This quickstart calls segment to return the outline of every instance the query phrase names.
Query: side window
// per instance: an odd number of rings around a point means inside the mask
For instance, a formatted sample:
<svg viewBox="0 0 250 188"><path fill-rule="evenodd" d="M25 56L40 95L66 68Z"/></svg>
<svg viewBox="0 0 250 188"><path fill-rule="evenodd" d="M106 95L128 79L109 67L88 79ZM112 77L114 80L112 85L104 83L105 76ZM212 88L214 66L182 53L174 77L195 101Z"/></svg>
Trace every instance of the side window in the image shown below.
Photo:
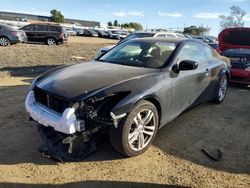
<svg viewBox="0 0 250 188"><path fill-rule="evenodd" d="M57 27L55 26L51 26L49 27L50 31L57 32L59 31Z"/></svg>
<svg viewBox="0 0 250 188"><path fill-rule="evenodd" d="M29 31L33 31L34 29L34 25L29 25L27 26L26 26L22 29Z"/></svg>
<svg viewBox="0 0 250 188"><path fill-rule="evenodd" d="M157 35L157 37L166 37L166 35L164 34L161 34Z"/></svg>
<svg viewBox="0 0 250 188"><path fill-rule="evenodd" d="M209 60L213 58L213 53L211 48L207 46L203 46L205 47L205 52L207 56L207 57Z"/></svg>
<svg viewBox="0 0 250 188"><path fill-rule="evenodd" d="M190 60L198 62L200 64L205 64L207 59L203 49L204 49L203 45L196 43L186 43L182 48L178 56L180 62L181 61L186 60Z"/></svg>
<svg viewBox="0 0 250 188"><path fill-rule="evenodd" d="M46 25L37 25L37 26L36 30L39 31L48 31L48 26Z"/></svg>
<svg viewBox="0 0 250 188"><path fill-rule="evenodd" d="M0 32L2 29L2 27L0 27Z"/></svg>
<svg viewBox="0 0 250 188"><path fill-rule="evenodd" d="M175 35L171 34L167 34L168 38L169 37L175 38Z"/></svg>

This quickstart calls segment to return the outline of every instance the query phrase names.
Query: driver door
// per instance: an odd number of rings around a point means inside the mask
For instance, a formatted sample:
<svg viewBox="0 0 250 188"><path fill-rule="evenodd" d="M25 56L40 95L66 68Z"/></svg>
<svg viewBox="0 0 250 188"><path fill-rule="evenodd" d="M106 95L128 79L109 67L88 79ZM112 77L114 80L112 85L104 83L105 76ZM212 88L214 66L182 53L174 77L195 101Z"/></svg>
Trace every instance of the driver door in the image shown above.
<svg viewBox="0 0 250 188"><path fill-rule="evenodd" d="M177 116L193 104L208 86L210 82L210 73L208 69L208 61L205 54L204 47L202 44L194 42L189 42L184 45L177 56L177 64L184 60L190 60L194 61L198 63L197 69L193 70L180 71L180 73L175 75L172 79L173 93L172 109L175 117Z"/></svg>

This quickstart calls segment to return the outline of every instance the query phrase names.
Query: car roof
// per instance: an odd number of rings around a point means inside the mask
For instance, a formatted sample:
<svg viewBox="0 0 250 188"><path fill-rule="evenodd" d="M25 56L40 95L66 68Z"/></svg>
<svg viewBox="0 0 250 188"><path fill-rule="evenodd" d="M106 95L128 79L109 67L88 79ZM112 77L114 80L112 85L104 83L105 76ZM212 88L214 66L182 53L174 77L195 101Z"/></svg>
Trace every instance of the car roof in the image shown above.
<svg viewBox="0 0 250 188"><path fill-rule="evenodd" d="M0 23L0 26L4 28L4 29L11 30L16 30L14 27L9 25Z"/></svg>
<svg viewBox="0 0 250 188"><path fill-rule="evenodd" d="M64 27L59 24L53 23L32 23L28 25L42 25L51 26Z"/></svg>
<svg viewBox="0 0 250 188"><path fill-rule="evenodd" d="M138 34L143 34L147 33L156 34L158 32L152 32L142 31L138 31L140 32L135 32L136 34L140 33Z"/></svg>
<svg viewBox="0 0 250 188"><path fill-rule="evenodd" d="M145 32L141 31L140 32L136 32L134 33L144 34L148 33L153 34L162 34L160 33L167 34L177 34L184 35L180 33L179 33L164 31L159 31L155 32L151 31L143 31Z"/></svg>

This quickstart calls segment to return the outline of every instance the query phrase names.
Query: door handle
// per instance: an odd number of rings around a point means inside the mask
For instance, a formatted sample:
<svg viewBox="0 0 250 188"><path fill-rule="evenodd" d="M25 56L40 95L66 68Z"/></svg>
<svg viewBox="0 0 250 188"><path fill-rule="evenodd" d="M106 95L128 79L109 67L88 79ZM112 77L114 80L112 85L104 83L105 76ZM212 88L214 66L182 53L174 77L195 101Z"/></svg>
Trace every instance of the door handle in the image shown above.
<svg viewBox="0 0 250 188"><path fill-rule="evenodd" d="M205 75L208 76L209 76L211 71L207 68L205 72Z"/></svg>

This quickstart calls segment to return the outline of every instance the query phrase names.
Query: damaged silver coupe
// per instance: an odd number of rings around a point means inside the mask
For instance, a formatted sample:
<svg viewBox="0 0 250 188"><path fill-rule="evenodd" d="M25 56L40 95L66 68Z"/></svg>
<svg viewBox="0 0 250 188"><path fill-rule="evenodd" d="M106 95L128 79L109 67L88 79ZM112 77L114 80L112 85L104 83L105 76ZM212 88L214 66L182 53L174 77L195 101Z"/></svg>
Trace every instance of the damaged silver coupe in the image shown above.
<svg viewBox="0 0 250 188"><path fill-rule="evenodd" d="M218 104L224 100L228 86L229 72L225 63L213 55L211 48L205 44L193 40L154 38L146 38L132 40L117 46L92 62L76 64L71 66L57 67L37 77L33 82L26 100L26 108L31 120L38 122L38 130L45 143L38 149L45 155L59 161L73 161L80 160L94 151L101 133L108 133L112 146L119 152L129 157L141 154L148 148L156 135L157 130L187 110L202 103L213 101Z"/></svg>

